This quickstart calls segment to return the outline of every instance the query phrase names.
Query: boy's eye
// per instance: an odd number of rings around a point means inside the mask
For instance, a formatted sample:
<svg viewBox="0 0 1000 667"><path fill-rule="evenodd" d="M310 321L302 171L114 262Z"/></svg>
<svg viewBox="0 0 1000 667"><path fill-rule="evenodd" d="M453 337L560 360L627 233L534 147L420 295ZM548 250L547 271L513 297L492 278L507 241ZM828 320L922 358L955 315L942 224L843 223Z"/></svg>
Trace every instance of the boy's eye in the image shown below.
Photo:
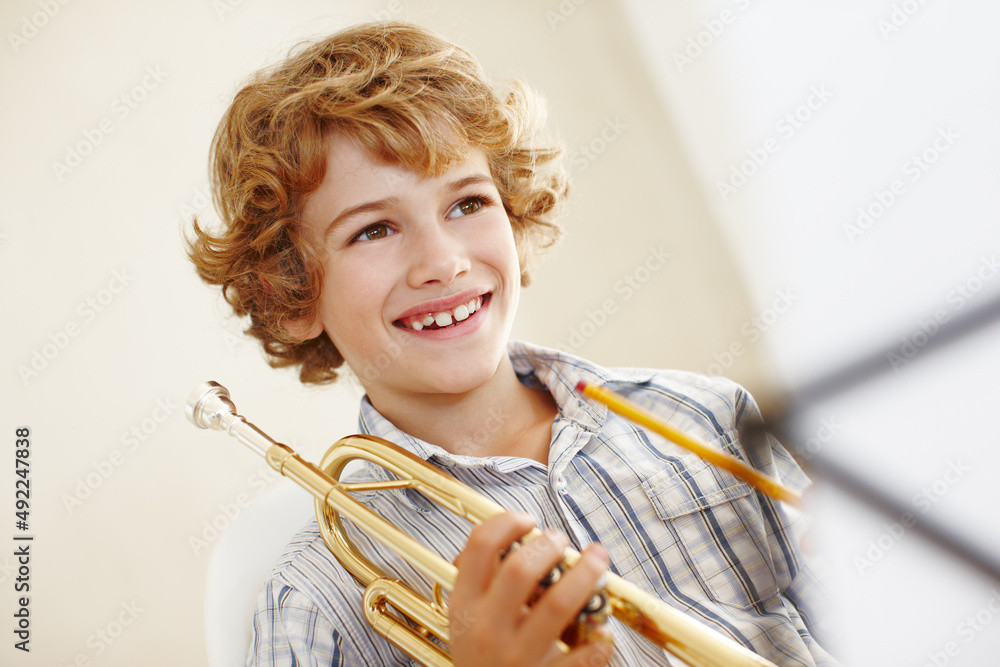
<svg viewBox="0 0 1000 667"><path fill-rule="evenodd" d="M447 217L449 219L474 213L480 209L486 202L484 197L477 196L473 196L461 200L449 213Z"/></svg>
<svg viewBox="0 0 1000 667"><path fill-rule="evenodd" d="M352 242L361 241L372 241L384 238L395 233L385 222L379 222L368 226L361 230L352 240Z"/></svg>

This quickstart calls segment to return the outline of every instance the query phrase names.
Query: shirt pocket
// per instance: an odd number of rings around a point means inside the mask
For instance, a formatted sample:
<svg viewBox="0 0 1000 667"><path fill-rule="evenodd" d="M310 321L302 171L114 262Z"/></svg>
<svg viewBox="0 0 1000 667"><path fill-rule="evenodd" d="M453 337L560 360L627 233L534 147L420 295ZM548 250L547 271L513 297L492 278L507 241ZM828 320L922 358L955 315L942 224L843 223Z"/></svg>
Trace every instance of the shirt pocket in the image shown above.
<svg viewBox="0 0 1000 667"><path fill-rule="evenodd" d="M759 608L778 593L777 581L767 545L767 534L757 498L750 486L698 458L686 458L644 479L642 485L656 513L673 535L682 554L705 594L714 601L741 609Z"/></svg>

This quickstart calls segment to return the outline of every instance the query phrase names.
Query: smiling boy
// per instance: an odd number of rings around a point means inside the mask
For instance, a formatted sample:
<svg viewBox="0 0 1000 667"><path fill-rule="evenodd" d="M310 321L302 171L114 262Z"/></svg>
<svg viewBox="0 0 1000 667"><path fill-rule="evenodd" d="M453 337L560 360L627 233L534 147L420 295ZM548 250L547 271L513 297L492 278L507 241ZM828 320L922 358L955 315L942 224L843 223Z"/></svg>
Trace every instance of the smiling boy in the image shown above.
<svg viewBox="0 0 1000 667"><path fill-rule="evenodd" d="M511 225L483 152L475 151L440 175L428 177L398 165L382 164L346 133L335 132L326 139L327 169L325 178L303 207L302 222L307 240L326 254L318 316L314 321L296 320L286 326L306 340L326 334L351 368L362 377L369 402L401 430L453 452L464 451L479 455L519 455L545 463L556 406L548 394L527 389L516 379L506 348L518 301L521 273ZM486 442L472 442L482 419L496 405L507 406L510 414ZM370 365L383 350L402 350L387 369Z"/></svg>
<svg viewBox="0 0 1000 667"><path fill-rule="evenodd" d="M254 77L236 96L213 142L213 184L224 227L211 232L196 225L190 253L204 279L220 286L238 314L250 316L250 333L261 339L275 366L298 365L304 382L330 382L345 361L366 389L360 412L361 431L395 442L513 511L475 528L412 492L371 493L363 499L372 509L460 566L458 580L449 600L452 656L456 665L536 665L669 664L664 652L613 621L603 630L607 641L589 641L563 655L555 642L589 597L602 573L609 569L719 632L782 665L834 664L812 637L811 576L801 557L794 513L671 444L656 440L575 392L577 381L608 385L690 432L800 489L807 482L786 452L775 442L745 443L743 427L758 415L747 393L729 381L679 372L602 368L583 359L508 340L519 297L536 253L559 238L555 219L567 189L557 147L543 139L539 106L525 87L513 82L504 98L495 93L472 56L425 30L401 24L369 24L302 47L281 64ZM361 589L328 552L314 522L293 540L260 593L248 664L408 665L407 657L372 632L362 617ZM409 565L348 525L356 544L387 571L426 590ZM583 558L529 608L526 603L568 544L582 550ZM534 524L546 530L544 536L500 558ZM356 473L359 478L384 479L386 472L372 465Z"/></svg>

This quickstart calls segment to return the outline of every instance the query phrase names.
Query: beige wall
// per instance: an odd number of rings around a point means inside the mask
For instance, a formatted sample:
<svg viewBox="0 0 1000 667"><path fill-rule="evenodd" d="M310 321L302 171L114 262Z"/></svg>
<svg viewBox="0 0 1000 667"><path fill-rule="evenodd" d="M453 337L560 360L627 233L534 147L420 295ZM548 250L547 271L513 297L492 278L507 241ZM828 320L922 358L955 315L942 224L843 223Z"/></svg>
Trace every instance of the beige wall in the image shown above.
<svg viewBox="0 0 1000 667"><path fill-rule="evenodd" d="M32 431L31 579L32 651L28 656L11 649L9 626L14 604L10 555L0 556L0 616L7 619L0 663L24 665L63 665L90 660L94 665L203 664L202 591L209 550L191 543L227 507L274 484L258 484L263 464L222 436L199 433L182 418L182 400L195 384L210 377L231 386L242 413L315 460L335 438L354 431L357 392L353 388L303 389L290 374L270 370L215 292L201 285L184 258L179 237L193 210L205 213L206 155L211 134L236 83L254 68L272 62L297 41L386 13L434 27L476 53L492 76L519 76L546 94L553 124L571 149L575 193L565 222L569 233L524 295L516 335L545 345L563 346L603 363L705 369L751 315L744 288L684 157L671 117L657 100L617 6L607 2L571 3L561 3L345 2L192 1L157 4L104 1L58 4L21 1L2 5L0 23L9 33L0 65L6 101L2 107L4 214L0 220L0 305L4 314L3 433L11 445L15 427L27 425ZM729 373L756 387L761 375L761 349L750 347ZM142 609L110 646L95 636L120 617L124 605ZM55 170L82 141L82 160ZM642 288L631 292L618 282L631 277ZM14 488L9 456L4 489ZM670 256L659 266L652 249ZM4 491L2 507L11 508L11 493Z"/></svg>

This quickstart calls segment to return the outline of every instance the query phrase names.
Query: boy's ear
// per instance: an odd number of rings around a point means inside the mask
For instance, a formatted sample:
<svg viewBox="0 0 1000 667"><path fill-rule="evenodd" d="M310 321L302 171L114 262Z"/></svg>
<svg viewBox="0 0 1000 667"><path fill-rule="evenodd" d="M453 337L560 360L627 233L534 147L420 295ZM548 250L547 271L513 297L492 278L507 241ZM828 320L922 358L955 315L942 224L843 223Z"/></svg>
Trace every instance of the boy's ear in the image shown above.
<svg viewBox="0 0 1000 667"><path fill-rule="evenodd" d="M283 327L289 334L298 339L303 341L313 339L321 334L323 330L322 324L317 320L313 320L304 317L299 319L287 320L282 323Z"/></svg>

